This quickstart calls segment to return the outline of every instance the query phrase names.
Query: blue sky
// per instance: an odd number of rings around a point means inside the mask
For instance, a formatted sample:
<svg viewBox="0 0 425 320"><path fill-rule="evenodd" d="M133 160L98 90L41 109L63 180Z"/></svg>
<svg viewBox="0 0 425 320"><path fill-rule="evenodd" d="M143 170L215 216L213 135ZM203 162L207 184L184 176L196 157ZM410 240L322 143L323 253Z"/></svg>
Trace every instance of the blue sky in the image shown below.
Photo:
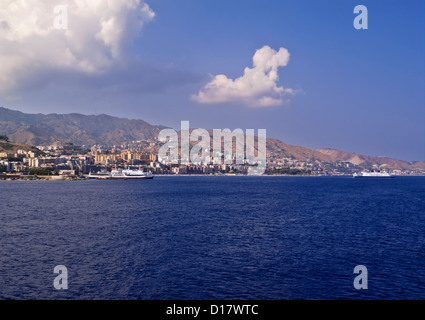
<svg viewBox="0 0 425 320"><path fill-rule="evenodd" d="M122 46L122 57L105 68L97 61L92 64L103 71L92 75L75 68L67 68L54 60L43 60L44 51L37 49L41 63L31 62L14 87L0 91L0 102L2 106L33 113L60 113L109 114L122 117L143 119L154 124L161 124L178 128L181 120L189 120L193 128L267 129L268 137L277 138L287 143L315 148L327 147L364 154L391 157L406 160L424 160L425 131L424 92L424 53L425 7L423 0L396 1L304 0L273 1L145 0L156 17L144 18L145 22L138 35ZM245 98L217 103L198 100L191 98L212 82L216 75L223 74L230 80L244 76L244 68L253 68L253 55L265 45L277 51L282 48L289 50L290 58L288 64L279 64L276 87L293 89L295 94L285 95L279 105L257 106L243 93ZM361 4L368 8L368 30L357 30L353 28L354 7ZM73 30L72 16L69 16L69 30ZM31 49L30 39L21 45ZM79 51L77 58L88 52ZM58 47L61 38L54 38Z"/></svg>

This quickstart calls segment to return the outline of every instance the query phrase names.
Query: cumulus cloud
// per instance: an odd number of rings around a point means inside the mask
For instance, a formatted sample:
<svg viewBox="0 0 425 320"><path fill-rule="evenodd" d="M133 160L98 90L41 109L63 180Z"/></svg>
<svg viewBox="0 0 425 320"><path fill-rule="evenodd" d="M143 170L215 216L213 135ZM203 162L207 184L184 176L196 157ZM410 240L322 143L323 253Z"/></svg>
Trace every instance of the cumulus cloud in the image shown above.
<svg viewBox="0 0 425 320"><path fill-rule="evenodd" d="M154 18L155 14L143 0L64 0L59 2L55 0L0 0L0 92L8 92L23 86L43 74L55 72L74 72L86 74L100 74L117 62L124 60L125 49L141 31L143 26ZM68 20L68 29L56 29L54 23L57 17L53 10L59 3L67 8Z"/></svg>
<svg viewBox="0 0 425 320"><path fill-rule="evenodd" d="M284 101L283 96L296 93L293 89L280 87L277 84L279 79L278 74L278 69L287 65L289 61L290 55L287 49L281 47L278 52L267 45L256 51L253 57L253 68L245 68L243 76L234 80L229 78L225 75L217 75L199 91L197 95L192 95L192 100L202 103L218 103L239 102L258 107L264 107L281 105Z"/></svg>

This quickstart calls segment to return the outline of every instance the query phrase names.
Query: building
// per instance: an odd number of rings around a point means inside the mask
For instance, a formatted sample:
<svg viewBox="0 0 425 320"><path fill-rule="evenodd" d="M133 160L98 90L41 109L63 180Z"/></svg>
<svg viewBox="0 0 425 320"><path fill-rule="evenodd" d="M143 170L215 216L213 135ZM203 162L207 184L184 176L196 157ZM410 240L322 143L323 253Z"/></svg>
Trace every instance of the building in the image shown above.
<svg viewBox="0 0 425 320"><path fill-rule="evenodd" d="M75 170L60 170L59 173L60 176L74 176L75 174Z"/></svg>
<svg viewBox="0 0 425 320"><path fill-rule="evenodd" d="M28 167L33 168L38 168L39 166L39 159L37 158L27 158L23 160L25 161L23 162L27 162L28 163Z"/></svg>

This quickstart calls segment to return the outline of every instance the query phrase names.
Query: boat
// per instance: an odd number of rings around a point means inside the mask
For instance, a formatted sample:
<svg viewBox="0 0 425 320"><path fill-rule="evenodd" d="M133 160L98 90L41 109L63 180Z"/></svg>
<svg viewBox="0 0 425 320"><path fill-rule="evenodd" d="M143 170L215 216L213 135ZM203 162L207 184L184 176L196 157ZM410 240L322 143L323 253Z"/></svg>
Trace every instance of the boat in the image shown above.
<svg viewBox="0 0 425 320"><path fill-rule="evenodd" d="M102 169L102 170L95 173L90 172L87 178L92 179L108 179L106 178L110 177L111 173L106 170L107 169Z"/></svg>
<svg viewBox="0 0 425 320"><path fill-rule="evenodd" d="M136 170L128 169L115 169L111 171L111 175L110 179L153 179L153 174L150 172L144 172L144 171L140 169Z"/></svg>
<svg viewBox="0 0 425 320"><path fill-rule="evenodd" d="M110 173L105 170L95 173L89 173L88 177L89 179L112 180L120 180L141 179L153 179L154 175L150 172L144 172L144 171L140 169L134 170L130 169L126 169L116 168L118 169L113 169Z"/></svg>
<svg viewBox="0 0 425 320"><path fill-rule="evenodd" d="M353 174L353 178L394 178L395 176L388 173L389 172L373 171L361 171L363 172Z"/></svg>

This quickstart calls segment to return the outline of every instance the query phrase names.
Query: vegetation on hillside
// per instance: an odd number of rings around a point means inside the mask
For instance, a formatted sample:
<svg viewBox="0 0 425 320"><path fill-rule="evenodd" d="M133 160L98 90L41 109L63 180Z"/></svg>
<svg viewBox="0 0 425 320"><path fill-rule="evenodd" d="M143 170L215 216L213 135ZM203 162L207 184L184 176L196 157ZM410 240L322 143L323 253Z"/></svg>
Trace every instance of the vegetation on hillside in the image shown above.
<svg viewBox="0 0 425 320"><path fill-rule="evenodd" d="M265 174L270 175L309 175L311 174L311 170L306 170L291 168L282 168L278 169L267 170L265 173Z"/></svg>

